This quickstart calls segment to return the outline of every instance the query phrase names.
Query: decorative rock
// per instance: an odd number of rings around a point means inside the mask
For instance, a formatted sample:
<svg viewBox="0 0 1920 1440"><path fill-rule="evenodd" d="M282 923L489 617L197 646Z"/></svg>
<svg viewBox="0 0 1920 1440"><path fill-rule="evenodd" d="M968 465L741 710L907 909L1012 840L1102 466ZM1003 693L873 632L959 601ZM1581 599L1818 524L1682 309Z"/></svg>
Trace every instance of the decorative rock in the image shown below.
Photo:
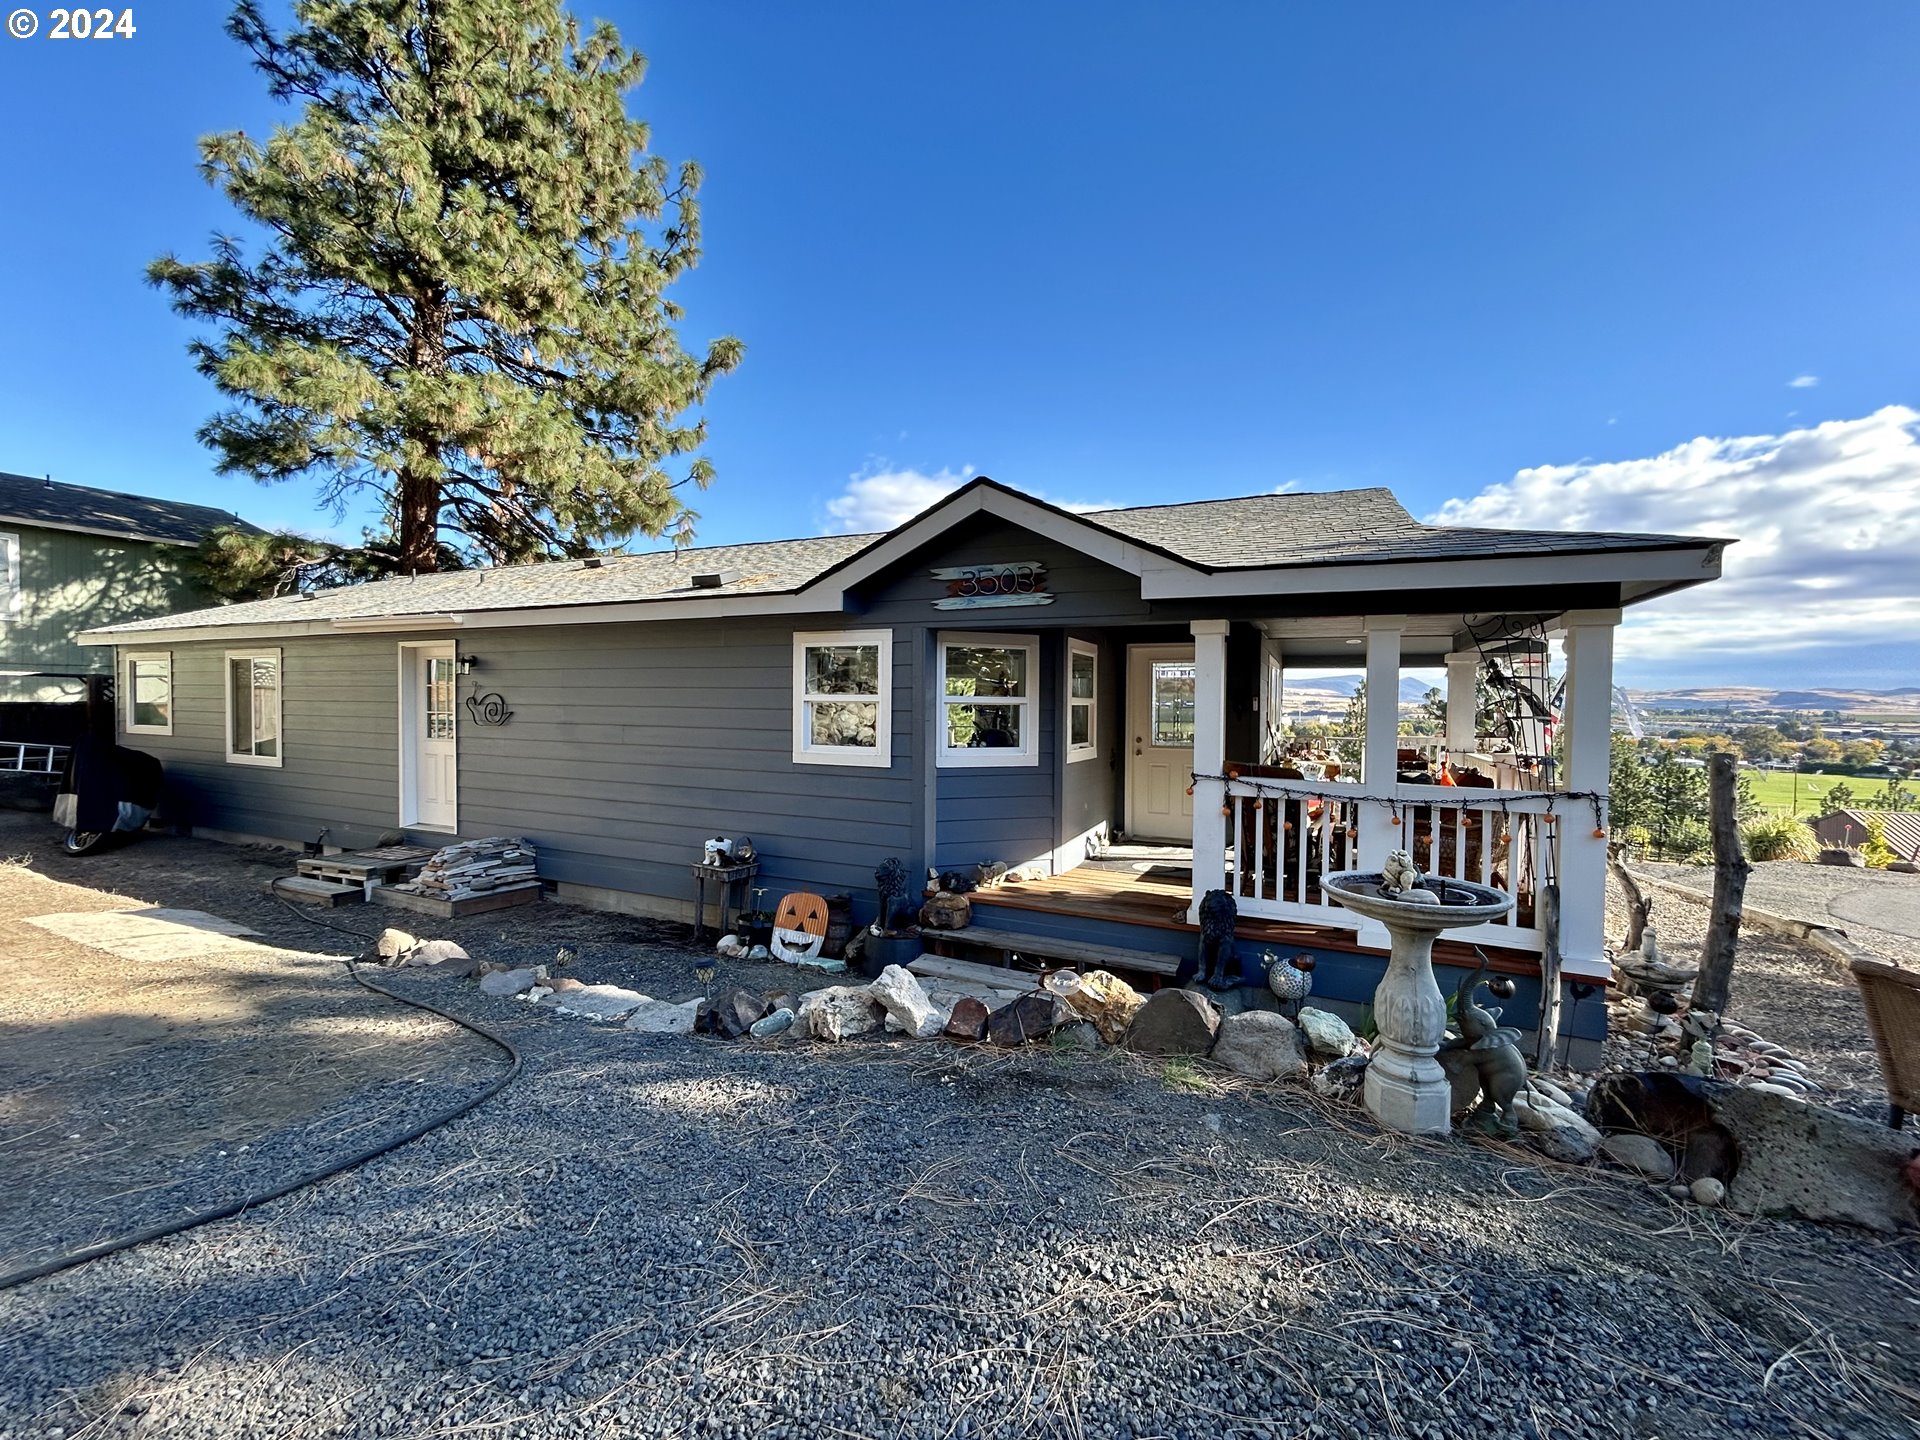
<svg viewBox="0 0 1920 1440"><path fill-rule="evenodd" d="M1664 1184L1671 1180L1676 1168L1674 1158L1659 1141L1648 1135L1632 1133L1608 1135L1601 1141L1601 1151L1609 1160L1654 1182Z"/></svg>
<svg viewBox="0 0 1920 1440"><path fill-rule="evenodd" d="M881 1012L866 986L835 986L813 991L802 997L796 1019L805 1022L808 1034L817 1039L835 1042L870 1031L880 1023Z"/></svg>
<svg viewBox="0 0 1920 1440"><path fill-rule="evenodd" d="M1306 1066L1302 1033L1282 1015L1252 1009L1227 1017L1221 1021L1210 1059L1229 1070L1256 1080L1273 1081L1289 1078L1302 1072Z"/></svg>
<svg viewBox="0 0 1920 1440"><path fill-rule="evenodd" d="M651 1001L636 1008L625 1021L625 1028L630 1031L648 1034L690 1035L694 1033L696 1022L703 1003L699 998L678 1004L657 1000Z"/></svg>
<svg viewBox="0 0 1920 1440"><path fill-rule="evenodd" d="M1338 1015L1313 1007L1304 1007L1299 1013L1299 1025L1313 1054L1329 1058L1341 1058L1353 1053L1357 1044L1357 1039L1350 1027Z"/></svg>
<svg viewBox="0 0 1920 1440"><path fill-rule="evenodd" d="M745 957L750 948L746 941L737 935L730 934L721 937L716 946L716 954L722 958L736 959Z"/></svg>
<svg viewBox="0 0 1920 1440"><path fill-rule="evenodd" d="M990 1015L987 1005L977 998L965 997L956 1002L942 1033L946 1038L962 1041L979 1041L985 1038Z"/></svg>
<svg viewBox="0 0 1920 1440"><path fill-rule="evenodd" d="M1188 989L1165 989L1152 994L1138 1011L1122 1038L1125 1047L1138 1053L1153 1055L1205 1055L1211 1051L1221 1024L1220 1013L1206 997Z"/></svg>
<svg viewBox="0 0 1920 1440"><path fill-rule="evenodd" d="M430 940L419 943L405 954L405 964L410 967L420 967L470 959L467 951L457 943L449 940ZM386 940L386 935L398 932L383 932L382 943Z"/></svg>
<svg viewBox="0 0 1920 1440"><path fill-rule="evenodd" d="M390 927L382 930L374 945L374 956L383 962L392 963L399 961L417 947L420 943L412 934L399 929Z"/></svg>
<svg viewBox="0 0 1920 1440"><path fill-rule="evenodd" d="M558 1013L597 1020L622 1020L640 1006L649 1003L651 998L641 993L612 985L586 985L579 989L560 992L551 1005Z"/></svg>
<svg viewBox="0 0 1920 1440"><path fill-rule="evenodd" d="M1039 990L1024 995L989 1015L987 1037L993 1044L1015 1046L1047 1037L1071 1019L1074 1013L1063 999L1050 991Z"/></svg>
<svg viewBox="0 0 1920 1440"><path fill-rule="evenodd" d="M1357 1054L1333 1061L1313 1076L1312 1085L1317 1094L1330 1099L1352 1101L1358 1098L1370 1060L1369 1056Z"/></svg>
<svg viewBox="0 0 1920 1440"><path fill-rule="evenodd" d="M1718 1180L1711 1177L1703 1177L1692 1182L1689 1188L1690 1198L1698 1205L1710 1208L1720 1206L1724 1201L1727 1193L1725 1185Z"/></svg>
<svg viewBox="0 0 1920 1440"><path fill-rule="evenodd" d="M927 928L954 930L966 928L971 922L971 901L964 895L942 891L929 898L919 912L919 924Z"/></svg>
<svg viewBox="0 0 1920 1440"><path fill-rule="evenodd" d="M1530 1092L1523 1092L1514 1099L1514 1113L1524 1136L1539 1150L1553 1159L1576 1164L1590 1162L1599 1152L1602 1139L1600 1132L1580 1116L1565 1108L1539 1098Z"/></svg>
<svg viewBox="0 0 1920 1440"><path fill-rule="evenodd" d="M849 969L846 959L835 959L822 956L802 957L794 962L797 968L813 970L831 974L844 973ZM754 947L757 951L765 947ZM756 958L766 958L765 954Z"/></svg>
<svg viewBox="0 0 1920 1440"><path fill-rule="evenodd" d="M1850 1223L1885 1232L1916 1223L1914 1195L1901 1174L1914 1144L1909 1136L1875 1123L1807 1103L1796 1094L1774 1094L1759 1086L1713 1087L1710 1099L1716 1119L1731 1133L1741 1158L1739 1168L1727 1184L1726 1207L1746 1214L1791 1215L1808 1220Z"/></svg>
<svg viewBox="0 0 1920 1440"><path fill-rule="evenodd" d="M585 982L572 977L554 977L545 982L546 988L551 992L555 993L585 989Z"/></svg>
<svg viewBox="0 0 1920 1440"><path fill-rule="evenodd" d="M753 1024L749 1032L754 1039L764 1039L788 1031L794 1023L794 1013L785 1007L776 1009Z"/></svg>
<svg viewBox="0 0 1920 1440"><path fill-rule="evenodd" d="M1056 1049L1077 1053L1095 1053L1103 1048L1103 1041L1098 1030L1090 1021L1074 1020L1063 1025L1051 1035L1051 1043Z"/></svg>
<svg viewBox="0 0 1920 1440"><path fill-rule="evenodd" d="M724 990L712 1000L710 1007L714 1032L730 1039L737 1039L749 1034L753 1026L768 1014L771 1008L765 998L756 993L734 985Z"/></svg>
<svg viewBox="0 0 1920 1440"><path fill-rule="evenodd" d="M1145 997L1111 973L1095 969L1079 976L1070 971L1055 971L1047 977L1046 986L1055 993L1061 995L1076 1013L1092 1022L1107 1044L1121 1043L1128 1026L1146 1001Z"/></svg>
<svg viewBox="0 0 1920 1440"><path fill-rule="evenodd" d="M513 996L532 987L544 978L545 966L539 966L487 973L480 977L480 989L486 994L499 997Z"/></svg>
<svg viewBox="0 0 1920 1440"><path fill-rule="evenodd" d="M771 952L766 945L752 945L747 952L746 958L753 961L765 961L771 959Z"/></svg>
<svg viewBox="0 0 1920 1440"><path fill-rule="evenodd" d="M931 1038L942 1031L946 1018L932 1003L917 978L901 966L888 964L868 987L872 999L886 1011L888 1029L901 1031L921 1039Z"/></svg>

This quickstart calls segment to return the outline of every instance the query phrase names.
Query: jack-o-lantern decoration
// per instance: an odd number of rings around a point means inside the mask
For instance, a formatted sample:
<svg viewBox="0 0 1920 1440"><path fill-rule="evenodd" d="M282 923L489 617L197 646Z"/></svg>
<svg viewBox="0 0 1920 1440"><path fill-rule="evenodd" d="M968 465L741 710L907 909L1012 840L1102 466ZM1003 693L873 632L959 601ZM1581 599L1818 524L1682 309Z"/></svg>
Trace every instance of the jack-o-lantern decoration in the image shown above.
<svg viewBox="0 0 1920 1440"><path fill-rule="evenodd" d="M816 958L823 948L829 921L827 904L822 897L806 892L794 892L783 899L775 914L771 944L773 956L792 964Z"/></svg>

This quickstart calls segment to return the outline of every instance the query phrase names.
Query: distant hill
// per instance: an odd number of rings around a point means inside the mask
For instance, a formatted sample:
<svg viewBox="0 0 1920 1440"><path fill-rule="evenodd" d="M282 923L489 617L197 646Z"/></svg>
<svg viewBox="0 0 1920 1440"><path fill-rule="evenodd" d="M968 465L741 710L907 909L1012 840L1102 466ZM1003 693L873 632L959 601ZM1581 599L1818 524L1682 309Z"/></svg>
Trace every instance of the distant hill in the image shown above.
<svg viewBox="0 0 1920 1440"><path fill-rule="evenodd" d="M1804 710L1891 714L1910 713L1920 718L1920 687L1908 686L1882 690L1839 688L1772 689L1760 687L1718 686L1631 692L1635 704L1644 710L1708 710L1757 711Z"/></svg>
<svg viewBox="0 0 1920 1440"><path fill-rule="evenodd" d="M1285 686L1285 704L1288 711L1342 709L1358 690L1364 678L1360 673L1349 674L1288 677ZM1417 704L1423 701L1430 686L1427 682L1403 676L1400 682L1399 698L1402 705Z"/></svg>

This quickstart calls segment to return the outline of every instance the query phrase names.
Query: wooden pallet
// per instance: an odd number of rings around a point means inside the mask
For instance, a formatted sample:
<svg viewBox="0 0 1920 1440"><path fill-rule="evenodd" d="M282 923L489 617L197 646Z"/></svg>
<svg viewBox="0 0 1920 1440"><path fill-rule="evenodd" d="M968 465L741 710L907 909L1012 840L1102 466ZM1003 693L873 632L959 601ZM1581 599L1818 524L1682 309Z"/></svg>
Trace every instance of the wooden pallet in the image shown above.
<svg viewBox="0 0 1920 1440"><path fill-rule="evenodd" d="M1150 974L1167 977L1176 975L1184 961L1177 954L1131 950L1092 943L975 926L957 930L921 929L922 938L998 952L1005 956L1016 954L1090 968Z"/></svg>
<svg viewBox="0 0 1920 1440"><path fill-rule="evenodd" d="M377 903L448 919L536 902L541 898L542 885L538 880L526 884L510 886L457 899L418 893L387 886L377 887L372 893Z"/></svg>
<svg viewBox="0 0 1920 1440"><path fill-rule="evenodd" d="M371 850L303 858L296 863L300 876L342 884L365 885L369 878L387 884L406 878L408 873L417 869L436 852L432 848L416 846L389 846Z"/></svg>
<svg viewBox="0 0 1920 1440"><path fill-rule="evenodd" d="M276 879L272 884L272 893L286 900L327 907L364 903L366 896L365 888L359 884L341 884L303 874Z"/></svg>

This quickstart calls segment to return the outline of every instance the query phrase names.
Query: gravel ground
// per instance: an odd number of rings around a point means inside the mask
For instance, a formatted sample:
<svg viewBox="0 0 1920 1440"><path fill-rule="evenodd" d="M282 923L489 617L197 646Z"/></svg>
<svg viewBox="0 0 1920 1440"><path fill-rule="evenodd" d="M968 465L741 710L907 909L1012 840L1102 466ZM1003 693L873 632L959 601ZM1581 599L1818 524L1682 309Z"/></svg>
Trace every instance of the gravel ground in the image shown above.
<svg viewBox="0 0 1920 1440"><path fill-rule="evenodd" d="M1773 862L1754 866L1747 883L1746 903L1776 914L1831 924L1845 930L1851 939L1890 963L1920 967L1920 875L1793 862ZM1661 863L1635 866L1644 871L1706 892L1712 889L1712 867Z"/></svg>
<svg viewBox="0 0 1920 1440"><path fill-rule="evenodd" d="M529 1062L516 1086L472 1115L353 1172L247 1214L0 1294L0 1439L111 1434L202 1436L1399 1436L1909 1435L1920 1396L1920 1245L1672 1206L1640 1187L1487 1143L1406 1141L1296 1087L1249 1087L1198 1066L873 1039L838 1046L639 1036L480 995L467 981L388 971L382 979L503 1029ZM692 955L667 935L585 947L576 973L680 999ZM524 914L514 935L461 941L489 958L530 958L548 944ZM540 922L585 936L595 918L540 906ZM380 916L326 917L367 928Z"/></svg>
<svg viewBox="0 0 1920 1440"><path fill-rule="evenodd" d="M1836 962L1803 943L1748 927L1740 935L1727 1014L1807 1062L1810 1076L1825 1086L1824 1104L1876 1121L1884 1116L1886 1094L1858 989L1852 977ZM1654 927L1664 955L1677 963L1696 964L1707 932L1708 908L1664 891L1652 890ZM1626 931L1626 909L1616 883L1610 880L1608 933L1617 939ZM1633 867L1656 874L1683 867ZM1615 1045L1614 1053L1624 1059L1627 1052ZM1756 875L1778 866L1757 867Z"/></svg>

